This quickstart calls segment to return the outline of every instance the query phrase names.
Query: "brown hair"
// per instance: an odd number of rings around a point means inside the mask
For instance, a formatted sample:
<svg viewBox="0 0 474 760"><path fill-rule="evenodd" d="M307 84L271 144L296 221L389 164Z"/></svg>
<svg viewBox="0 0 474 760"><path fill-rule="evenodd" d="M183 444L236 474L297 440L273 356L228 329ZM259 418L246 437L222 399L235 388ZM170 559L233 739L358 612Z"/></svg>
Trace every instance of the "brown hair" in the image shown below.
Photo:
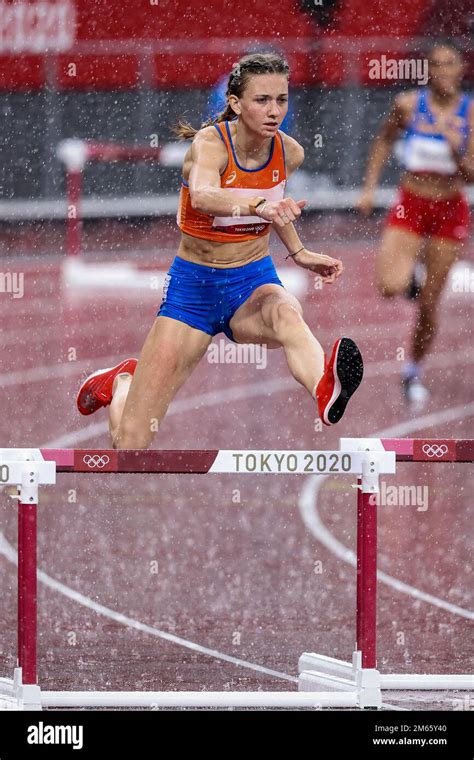
<svg viewBox="0 0 474 760"><path fill-rule="evenodd" d="M459 56L459 57L463 58L464 53L463 49L457 41L449 38L438 38L431 43L427 49L428 56L432 51L441 47L445 47L454 50Z"/></svg>
<svg viewBox="0 0 474 760"><path fill-rule="evenodd" d="M255 53L244 56L234 64L228 80L226 95L227 100L231 94L242 98L249 79L253 75L272 73L289 75L290 69L288 63L282 56L272 53ZM232 120L236 115L228 102L226 108L218 115L202 123L199 129L195 129L186 121L179 117L176 124L170 127L172 133L181 140L192 139L202 128L224 121Z"/></svg>

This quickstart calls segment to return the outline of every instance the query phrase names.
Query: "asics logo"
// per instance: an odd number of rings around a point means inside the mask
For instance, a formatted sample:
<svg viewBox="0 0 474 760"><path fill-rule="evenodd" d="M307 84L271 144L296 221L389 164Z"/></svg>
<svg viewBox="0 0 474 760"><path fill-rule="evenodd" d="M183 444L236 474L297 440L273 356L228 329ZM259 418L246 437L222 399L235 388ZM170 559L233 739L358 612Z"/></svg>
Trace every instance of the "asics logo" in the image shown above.
<svg viewBox="0 0 474 760"><path fill-rule="evenodd" d="M423 444L422 450L425 455L429 457L435 457L440 458L445 455L448 451L448 447L444 444L439 445L437 444Z"/></svg>
<svg viewBox="0 0 474 760"><path fill-rule="evenodd" d="M231 184L235 181L236 177L236 173L234 170L225 181L226 186L227 185Z"/></svg>
<svg viewBox="0 0 474 760"><path fill-rule="evenodd" d="M110 461L110 458L106 455L99 455L85 455L83 458L83 462L91 469L95 467L101 469L107 465Z"/></svg>

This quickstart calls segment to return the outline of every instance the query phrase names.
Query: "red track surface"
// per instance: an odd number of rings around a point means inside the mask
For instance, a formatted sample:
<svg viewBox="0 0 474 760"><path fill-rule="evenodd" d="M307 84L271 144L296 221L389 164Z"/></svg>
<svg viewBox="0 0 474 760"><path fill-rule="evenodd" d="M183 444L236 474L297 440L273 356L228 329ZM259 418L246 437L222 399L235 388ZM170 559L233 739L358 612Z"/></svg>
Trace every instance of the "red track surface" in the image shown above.
<svg viewBox="0 0 474 760"><path fill-rule="evenodd" d="M58 486L44 488L38 515L39 533L38 564L48 577L65 585L58 589L39 581L38 651L40 684L47 689L292 689L288 680L259 671L260 666L295 678L299 654L309 650L349 660L355 637L355 570L304 516L300 498L306 478L220 475L123 475L104 478L62 474ZM472 371L472 295L445 291L441 312L441 329L425 370L433 396L422 413L408 411L399 392L397 350L407 346L415 311L406 300L382 302L373 289L373 244L354 246L350 242L323 249L344 259L345 273L338 283L318 291L310 286L303 302L306 319L326 350L344 333L359 343L366 363L366 376L341 425L315 433L316 410L308 395L289 376L282 351L269 352L265 370L252 365L202 363L178 396L156 439L156 448L338 449L338 437L384 435L388 437L468 438L473 436ZM84 421L75 411L74 400L81 374L138 353L157 307L156 294L102 299L95 295L75 301L61 291L58 257L41 260L3 258L2 271L25 272L25 298L0 295L3 340L1 446L110 447L104 412ZM380 582L378 600L378 664L384 672L468 673L472 654L465 611L473 608L468 577L468 543L472 536L472 497L474 482L471 465L403 463L388 483L428 486L428 509L383 505L379 511L379 569L434 598L430 603ZM322 478L312 505L335 540L354 550L356 516L351 477ZM16 654L16 570L4 545L0 573L3 592L0 674L11 675ZM3 494L1 528L7 542L16 548L16 505ZM401 703L412 710L434 705L451 710L453 694L438 694L428 703L420 693ZM192 649L188 641L245 662L239 665ZM128 623L93 610L94 603L128 617ZM304 240L318 239L317 225L310 221ZM181 638L181 643L160 638L160 631ZM390 694L385 697L392 704L408 695ZM69 597L71 589L83 595L82 603ZM159 259L163 268L171 262L171 252ZM274 241L276 265L284 256Z"/></svg>

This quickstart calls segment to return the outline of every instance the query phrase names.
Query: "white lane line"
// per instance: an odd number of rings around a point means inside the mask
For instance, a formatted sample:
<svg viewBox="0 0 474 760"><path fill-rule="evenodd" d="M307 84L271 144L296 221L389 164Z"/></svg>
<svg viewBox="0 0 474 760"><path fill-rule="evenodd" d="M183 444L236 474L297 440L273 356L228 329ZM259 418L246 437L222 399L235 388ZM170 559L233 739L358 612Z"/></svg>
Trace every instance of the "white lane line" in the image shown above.
<svg viewBox="0 0 474 760"><path fill-rule="evenodd" d="M27 369L8 372L0 375L0 385L2 388L16 385L20 385L47 380L53 378L64 378L72 375L76 375L79 383L81 371L91 370L92 365L103 367L113 366L112 362L118 363L117 354L106 357L101 357L73 362L64 362L52 365L41 366L37 366Z"/></svg>
<svg viewBox="0 0 474 760"><path fill-rule="evenodd" d="M298 504L303 522L315 538L337 557L355 567L357 562L355 553L335 538L322 522L317 507L318 493L329 475L309 476L298 498ZM469 404L458 406L438 412L428 414L372 434L368 437L394 437L428 427L457 419L474 415L474 401ZM470 611L413 587L378 569L377 578L384 583L400 592L464 618L474 620L474 612Z"/></svg>
<svg viewBox="0 0 474 760"><path fill-rule="evenodd" d="M31 343L36 344L39 340L46 342L46 340L57 345L58 340L68 340L81 339L84 335L93 334L95 339L100 336L110 336L112 329L117 327L117 316L98 321L97 316L89 321L82 320L71 325L66 322L63 326L63 331L58 339L57 333L53 332L50 325L31 327L27 325L23 330L14 329L7 331L2 331L2 345L18 344L19 340L24 345ZM142 333L134 332L134 334L142 340L146 333L146 326ZM131 332L132 328L129 329L125 332ZM48 353L44 350L44 354Z"/></svg>
<svg viewBox="0 0 474 760"><path fill-rule="evenodd" d="M379 433L374 433L372 437L384 437L389 438L402 436L420 429L430 428L438 424L451 422L464 416L469 419L474 413L474 402L471 402L446 409L429 413L411 420L404 421L394 425Z"/></svg>
<svg viewBox="0 0 474 760"><path fill-rule="evenodd" d="M226 403L235 402L253 397L271 395L275 393L302 389L290 375L286 378L274 379L256 383L249 383L224 389L218 389L205 393L176 400L171 403L167 415L178 414ZM44 444L44 448L61 448L74 447L78 444L108 431L108 421L92 423L81 429L59 436ZM468 356L461 351L456 354L450 352L434 355L427 360L427 368L441 368L447 365L452 366L459 364L472 364L474 360L474 355ZM387 360L367 364L364 370L365 379L382 375L389 375L400 368L400 362L396 360Z"/></svg>
<svg viewBox="0 0 474 760"><path fill-rule="evenodd" d="M239 666L251 669L266 675L293 682L299 681L296 677L240 659L200 645L149 625L140 622L96 602L53 578L41 570L38 570L37 579L47 586L86 608L126 626L165 640L202 654ZM11 562L17 566L17 552L0 532L0 552Z"/></svg>
<svg viewBox="0 0 474 760"><path fill-rule="evenodd" d="M50 325L32 327L25 323L24 328L16 328L2 331L2 345L17 344L21 338L22 343L34 343L44 337L57 342L57 336L52 334ZM109 335L112 326L116 325L117 317L101 318L99 323L95 320L86 321L82 319L73 323L64 325L65 330L60 338L80 338L91 328L95 337L102 335ZM352 337L363 337L365 341L372 340L380 341L380 322L360 323L344 326L344 332ZM447 337L452 333L459 334L462 328L466 326L466 318L452 316L443 327L442 337ZM383 327L383 339L396 335L400 335L400 326L392 322ZM317 327L317 334L320 339L333 334L334 328ZM149 328L145 322L140 334L144 336Z"/></svg>

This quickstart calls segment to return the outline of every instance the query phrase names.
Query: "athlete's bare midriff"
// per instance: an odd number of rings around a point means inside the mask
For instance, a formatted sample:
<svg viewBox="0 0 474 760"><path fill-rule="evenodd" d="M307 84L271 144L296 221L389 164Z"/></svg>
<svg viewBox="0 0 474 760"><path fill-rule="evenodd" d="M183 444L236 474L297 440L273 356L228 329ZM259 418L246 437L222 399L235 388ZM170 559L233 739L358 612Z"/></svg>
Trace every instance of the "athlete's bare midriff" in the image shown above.
<svg viewBox="0 0 474 760"><path fill-rule="evenodd" d="M236 242L222 243L194 237L185 233L181 233L181 241L176 255L193 263L219 268L240 267L268 256L269 250L269 235L251 240Z"/></svg>
<svg viewBox="0 0 474 760"><path fill-rule="evenodd" d="M417 173L406 171L401 178L401 186L409 191L421 196L435 200L442 200L454 197L462 191L464 184L462 178L455 175L444 175L433 173Z"/></svg>

